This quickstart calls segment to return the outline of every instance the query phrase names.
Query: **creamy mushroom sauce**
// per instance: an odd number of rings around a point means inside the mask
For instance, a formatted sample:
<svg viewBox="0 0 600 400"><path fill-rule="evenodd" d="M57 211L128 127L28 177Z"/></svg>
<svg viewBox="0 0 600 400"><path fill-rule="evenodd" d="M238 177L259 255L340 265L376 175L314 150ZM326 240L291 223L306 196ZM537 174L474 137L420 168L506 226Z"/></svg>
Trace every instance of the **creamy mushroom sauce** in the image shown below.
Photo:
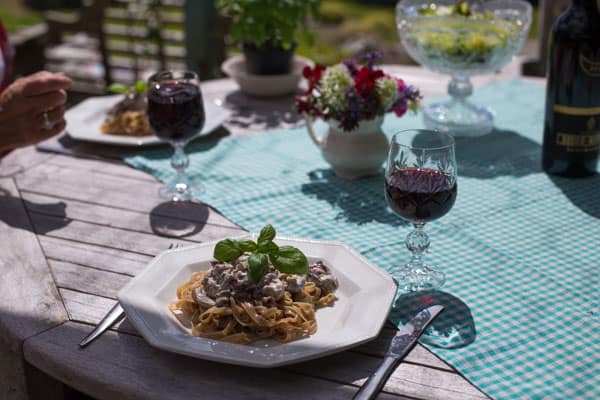
<svg viewBox="0 0 600 400"><path fill-rule="evenodd" d="M193 294L194 300L201 305L212 306L226 306L230 304L229 298L233 297L239 301L262 300L264 304L280 300L286 290L293 294L298 293L303 289L306 282L313 282L321 289L323 294L334 292L339 286L338 281L329 268L321 260L310 265L308 275L285 274L271 267L269 272L256 284L252 283L247 268L248 255L242 255L232 263L224 262L211 262L211 267L203 280L203 288L197 288Z"/></svg>

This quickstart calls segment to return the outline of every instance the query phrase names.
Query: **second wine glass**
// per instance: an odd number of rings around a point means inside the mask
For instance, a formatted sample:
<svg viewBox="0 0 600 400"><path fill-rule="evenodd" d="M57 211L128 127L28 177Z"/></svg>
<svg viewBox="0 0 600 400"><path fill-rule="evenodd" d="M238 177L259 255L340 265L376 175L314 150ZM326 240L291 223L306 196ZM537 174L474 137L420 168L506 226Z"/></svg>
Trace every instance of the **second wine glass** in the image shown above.
<svg viewBox="0 0 600 400"><path fill-rule="evenodd" d="M156 136L170 143L174 149L174 153L171 159L171 164L176 172L176 177L159 190L160 196L165 199L175 201L189 201L196 195L204 191L203 185L199 182L191 180L184 171L189 166L189 160L184 150L187 143L195 136L201 132L205 122L205 112L198 77L193 71L162 71L150 77L147 98L147 110L149 122Z"/></svg>
<svg viewBox="0 0 600 400"><path fill-rule="evenodd" d="M385 194L387 202L396 214L402 218L413 223L415 229L406 238L406 246L412 253L412 259L403 266L393 271L401 289L413 291L438 288L445 283L445 274L423 261L423 253L428 249L430 244L428 236L424 231L425 224L443 216L452 208L457 195L456 170L454 139L446 133L424 130L407 130L395 134L391 141L385 179Z"/></svg>

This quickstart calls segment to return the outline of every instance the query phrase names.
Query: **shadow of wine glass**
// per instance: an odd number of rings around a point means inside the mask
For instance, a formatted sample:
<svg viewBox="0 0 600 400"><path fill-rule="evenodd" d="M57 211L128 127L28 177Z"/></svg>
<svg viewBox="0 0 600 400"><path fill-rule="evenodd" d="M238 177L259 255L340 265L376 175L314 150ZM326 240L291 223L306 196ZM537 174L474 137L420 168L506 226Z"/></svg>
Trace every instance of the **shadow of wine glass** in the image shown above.
<svg viewBox="0 0 600 400"><path fill-rule="evenodd" d="M160 236L181 238L194 235L202 230L206 224L208 218L209 212L208 206L203 204L188 202L165 202L158 205L152 209L149 215L150 225L153 232Z"/></svg>
<svg viewBox="0 0 600 400"><path fill-rule="evenodd" d="M504 176L511 176L520 177L541 171L541 145L513 131L495 129L490 134L479 137L455 137L455 144L458 172L460 176L488 179Z"/></svg>
<svg viewBox="0 0 600 400"><path fill-rule="evenodd" d="M335 219L360 225L372 222L377 222L395 226L403 226L408 224L389 209L384 196L384 187L383 174L358 180L347 180L337 177L331 169L318 169L312 171L308 174L310 182L302 185L301 192L305 195L323 201L340 210Z"/></svg>
<svg viewBox="0 0 600 400"><path fill-rule="evenodd" d="M436 347L451 349L465 347L476 340L476 329L472 315L467 305L458 298L448 293L437 290L427 290L425 291L412 292L402 295L396 300L391 317L392 322L405 324L420 311L424 308L437 304L444 306L444 310L433 321L421 337L421 342Z"/></svg>
<svg viewBox="0 0 600 400"><path fill-rule="evenodd" d="M11 227L24 230L43 235L62 228L70 224L71 220L66 215L66 204L62 201L54 203L34 203L28 200L12 196L7 190L0 188L0 219L2 221ZM24 208L28 210L44 215L37 220L34 228L29 218L23 218L23 213L15 211Z"/></svg>
<svg viewBox="0 0 600 400"><path fill-rule="evenodd" d="M596 174L589 177L576 179L564 178L551 175L548 175L551 180L564 194L571 202L575 206L585 213L595 218L600 219L600 202L598 197L600 193L600 174Z"/></svg>

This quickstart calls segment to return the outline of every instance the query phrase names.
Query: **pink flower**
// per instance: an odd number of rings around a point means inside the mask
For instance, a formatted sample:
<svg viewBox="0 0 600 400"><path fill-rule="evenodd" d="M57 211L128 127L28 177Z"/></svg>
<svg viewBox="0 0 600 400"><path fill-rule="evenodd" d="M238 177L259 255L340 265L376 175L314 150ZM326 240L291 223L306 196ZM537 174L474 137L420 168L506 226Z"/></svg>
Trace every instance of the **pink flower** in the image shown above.
<svg viewBox="0 0 600 400"><path fill-rule="evenodd" d="M358 70L354 79L355 81L355 87L359 94L364 95L368 94L372 90L375 85L375 81L380 78L384 76L383 72L380 70L372 70L367 67L363 66L360 70Z"/></svg>
<svg viewBox="0 0 600 400"><path fill-rule="evenodd" d="M407 87L405 83L402 79L398 78L396 80L397 82L398 92L403 92L406 88Z"/></svg>

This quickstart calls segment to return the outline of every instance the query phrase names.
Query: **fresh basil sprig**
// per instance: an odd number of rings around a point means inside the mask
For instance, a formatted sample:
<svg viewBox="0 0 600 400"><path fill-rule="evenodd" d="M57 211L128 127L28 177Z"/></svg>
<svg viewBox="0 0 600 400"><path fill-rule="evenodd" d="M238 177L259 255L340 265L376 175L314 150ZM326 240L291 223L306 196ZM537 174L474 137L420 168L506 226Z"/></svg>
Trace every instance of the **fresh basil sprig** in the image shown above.
<svg viewBox="0 0 600 400"><path fill-rule="evenodd" d="M109 92L120 94L136 94L134 93L142 94L146 93L148 88L146 82L142 81L137 81L131 86L124 85L119 83L114 83L109 86L108 89Z"/></svg>
<svg viewBox="0 0 600 400"><path fill-rule="evenodd" d="M263 227L256 242L249 240L223 239L215 245L213 257L219 261L226 262L233 261L246 252L251 253L248 259L248 268L251 279L256 285L269 270L269 260L277 270L289 274L308 274L308 261L305 255L298 249L292 246L278 246L273 240L277 234L275 230L270 224Z"/></svg>

